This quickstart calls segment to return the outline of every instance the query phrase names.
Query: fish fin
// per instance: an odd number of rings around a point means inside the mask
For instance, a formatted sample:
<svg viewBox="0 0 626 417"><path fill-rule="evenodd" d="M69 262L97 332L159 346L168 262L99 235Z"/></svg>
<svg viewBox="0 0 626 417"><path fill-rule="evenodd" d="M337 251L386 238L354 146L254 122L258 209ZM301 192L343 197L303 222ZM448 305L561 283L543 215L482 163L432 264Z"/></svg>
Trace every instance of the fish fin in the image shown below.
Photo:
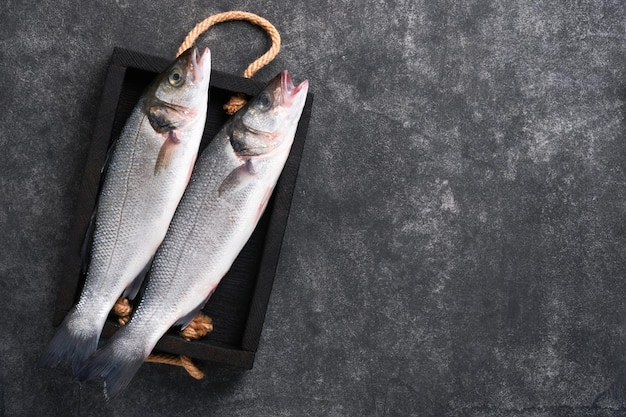
<svg viewBox="0 0 626 417"><path fill-rule="evenodd" d="M191 179L193 172L196 160L197 160L197 154L195 154L192 159L192 161L189 167L187 178L187 183L189 183Z"/></svg>
<svg viewBox="0 0 626 417"><path fill-rule="evenodd" d="M118 330L106 345L105 345L90 357L78 371L77 376L79 381L98 378L104 379L104 389L107 400L114 398L128 385L150 352L145 353L145 349L138 348L133 348L124 331L125 327Z"/></svg>
<svg viewBox="0 0 626 417"><path fill-rule="evenodd" d="M192 310L187 314L180 318L172 327L180 325L181 329L185 329L193 320L198 313L205 305L213 294L215 290L212 290L206 299L202 303Z"/></svg>
<svg viewBox="0 0 626 417"><path fill-rule="evenodd" d="M156 175L165 169L170 165L178 145L180 141L177 137L175 132L173 131L168 133L167 139L164 142L160 149L155 166L154 174Z"/></svg>
<svg viewBox="0 0 626 417"><path fill-rule="evenodd" d="M147 274L150 269L152 261L152 257L150 260L138 275L134 279L132 283L125 289L121 296L123 298L127 298L130 300L134 300L138 293L141 288Z"/></svg>
<svg viewBox="0 0 626 417"><path fill-rule="evenodd" d="M251 160L246 160L246 162L233 170L224 180L218 188L218 195L222 196L229 192L235 191L245 186L254 178L255 172Z"/></svg>
<svg viewBox="0 0 626 417"><path fill-rule="evenodd" d="M81 246L81 257L80 272L83 276L87 273L90 261L91 250L93 242L94 236L96 219L97 211L97 205L92 213L91 217L83 238L83 242Z"/></svg>
<svg viewBox="0 0 626 417"><path fill-rule="evenodd" d="M96 351L100 335L100 329L93 326L78 330L72 325L75 320L75 309L71 312L62 323L47 346L40 359L38 364L39 366L48 368L57 366L62 361L67 360L71 361L73 371L75 374L81 365Z"/></svg>
<svg viewBox="0 0 626 417"><path fill-rule="evenodd" d="M191 312L184 316L179 319L174 325L175 326L176 326L180 325L182 330L183 329L188 326L196 315L201 309L201 307L198 308L191 311Z"/></svg>
<svg viewBox="0 0 626 417"><path fill-rule="evenodd" d="M265 191L265 193L259 205L255 214L255 223L258 223L265 210L272 195L274 189L273 185L272 187L268 187Z"/></svg>
<svg viewBox="0 0 626 417"><path fill-rule="evenodd" d="M104 161L100 171L101 174L100 179L100 188L105 178L112 159L112 155L113 155L118 144L119 137L111 142L106 152Z"/></svg>

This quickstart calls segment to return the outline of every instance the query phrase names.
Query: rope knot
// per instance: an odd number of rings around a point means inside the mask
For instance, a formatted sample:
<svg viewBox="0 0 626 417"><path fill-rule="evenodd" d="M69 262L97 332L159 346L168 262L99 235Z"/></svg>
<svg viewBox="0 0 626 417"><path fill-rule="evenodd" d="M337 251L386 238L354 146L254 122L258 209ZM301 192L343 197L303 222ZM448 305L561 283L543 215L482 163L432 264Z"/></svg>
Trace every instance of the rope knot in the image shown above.
<svg viewBox="0 0 626 417"><path fill-rule="evenodd" d="M245 105L247 101L244 94L240 93L239 94L232 96L228 102L222 106L225 111L229 115L233 115Z"/></svg>
<svg viewBox="0 0 626 417"><path fill-rule="evenodd" d="M127 298L119 298L115 305L114 304L113 310L114 314L118 317L118 325L122 326L126 325L130 318L132 311L132 306Z"/></svg>
<svg viewBox="0 0 626 417"><path fill-rule="evenodd" d="M145 362L162 363L179 366L183 367L190 375L196 379L202 379L204 374L193 362L191 358L181 355L181 356L166 354L159 354L151 353ZM213 330L212 319L201 312L199 312L189 324L180 334L187 341L200 339ZM122 326L126 325L129 320L132 313L132 306L127 298L120 298L114 306L112 311L118 318L118 323Z"/></svg>
<svg viewBox="0 0 626 417"><path fill-rule="evenodd" d="M188 341L202 338L213 330L213 325L211 317L199 312L194 318L188 326L183 329L180 333L183 338Z"/></svg>

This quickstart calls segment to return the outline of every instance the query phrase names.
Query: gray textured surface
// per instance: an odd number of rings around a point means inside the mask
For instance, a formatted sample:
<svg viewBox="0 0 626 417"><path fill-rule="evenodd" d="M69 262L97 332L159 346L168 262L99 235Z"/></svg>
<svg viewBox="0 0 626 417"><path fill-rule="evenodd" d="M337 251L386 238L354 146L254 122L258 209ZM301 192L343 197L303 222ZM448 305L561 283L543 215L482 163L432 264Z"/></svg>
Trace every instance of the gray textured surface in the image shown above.
<svg viewBox="0 0 626 417"><path fill-rule="evenodd" d="M0 182L1 186L0 309L0 412L8 416L234 416L625 416L626 335L625 331L626 213L626 6L622 0L553 2L545 1L294 1L288 2L123 0L95 2L9 0L0 10ZM255 367L249 373L209 365L207 378L197 382L178 370L162 365L144 365L125 393L114 402L104 403L100 383L73 383L66 368L39 371L34 364L53 331L50 318L104 76L113 45L171 57L187 31L205 15L238 8L264 15L278 27L284 39L282 54L256 77L264 81L286 67L297 81L308 77L316 101L280 262ZM223 24L201 38L201 44L212 48L214 68L238 74L266 45L260 31L243 24Z"/></svg>

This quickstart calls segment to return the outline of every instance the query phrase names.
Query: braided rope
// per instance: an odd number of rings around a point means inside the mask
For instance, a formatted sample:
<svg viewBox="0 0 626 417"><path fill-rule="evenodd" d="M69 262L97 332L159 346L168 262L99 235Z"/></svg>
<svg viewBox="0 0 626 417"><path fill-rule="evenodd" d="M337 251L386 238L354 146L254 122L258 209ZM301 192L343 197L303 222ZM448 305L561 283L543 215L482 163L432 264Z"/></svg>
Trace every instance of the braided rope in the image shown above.
<svg viewBox="0 0 626 417"><path fill-rule="evenodd" d="M281 43L280 35L276 28L267 20L259 16L252 13L240 11L230 11L210 16L196 25L188 34L179 48L176 56L178 56L188 49L193 46L198 37L212 26L226 21L239 20L247 21L264 29L270 38L271 42L271 46L269 50L249 65L243 73L243 78L250 78L259 70L273 60L279 52Z"/></svg>
<svg viewBox="0 0 626 417"><path fill-rule="evenodd" d="M189 374L189 375L198 380L204 378L205 375L203 371L198 368L189 357L183 355L177 356L178 355L162 354L151 354L146 358L145 362L159 363L166 364L183 367Z"/></svg>
<svg viewBox="0 0 626 417"><path fill-rule="evenodd" d="M252 13L240 11L230 11L210 16L196 25L187 35L178 50L177 55L178 56L191 47L192 47L200 35L216 24L228 21L239 20L247 21L264 29L271 41L271 45L268 51L254 61L247 67L243 73L243 78L251 78L258 71L273 60L280 51L281 40L280 35L276 28L267 20L259 16ZM230 99L223 107L229 115L233 114L246 104L245 96L241 94L237 94Z"/></svg>

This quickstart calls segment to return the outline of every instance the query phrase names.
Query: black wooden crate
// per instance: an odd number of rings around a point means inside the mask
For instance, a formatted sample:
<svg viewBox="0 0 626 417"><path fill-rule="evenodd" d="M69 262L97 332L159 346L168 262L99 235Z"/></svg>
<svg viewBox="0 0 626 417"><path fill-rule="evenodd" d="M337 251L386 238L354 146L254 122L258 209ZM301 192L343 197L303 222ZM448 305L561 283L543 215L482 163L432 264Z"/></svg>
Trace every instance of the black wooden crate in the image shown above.
<svg viewBox="0 0 626 417"><path fill-rule="evenodd" d="M155 351L169 353L233 365L248 369L252 368L271 291L311 112L313 96L309 92L290 155L265 212L250 239L202 311L213 319L214 330L201 340L186 341L174 331L168 332L157 344ZM126 120L144 89L156 75L167 67L171 60L115 47L107 75L79 197L77 219L60 285L53 322L57 327L79 297L85 278L81 271L81 247L88 224L96 202L101 180L101 171L109 146L119 134ZM229 118L221 107L236 93L244 93L251 97L263 88L263 83L212 70L209 94L209 109L200 148L201 152ZM109 338L118 327L114 317L110 316L103 331L103 338Z"/></svg>

